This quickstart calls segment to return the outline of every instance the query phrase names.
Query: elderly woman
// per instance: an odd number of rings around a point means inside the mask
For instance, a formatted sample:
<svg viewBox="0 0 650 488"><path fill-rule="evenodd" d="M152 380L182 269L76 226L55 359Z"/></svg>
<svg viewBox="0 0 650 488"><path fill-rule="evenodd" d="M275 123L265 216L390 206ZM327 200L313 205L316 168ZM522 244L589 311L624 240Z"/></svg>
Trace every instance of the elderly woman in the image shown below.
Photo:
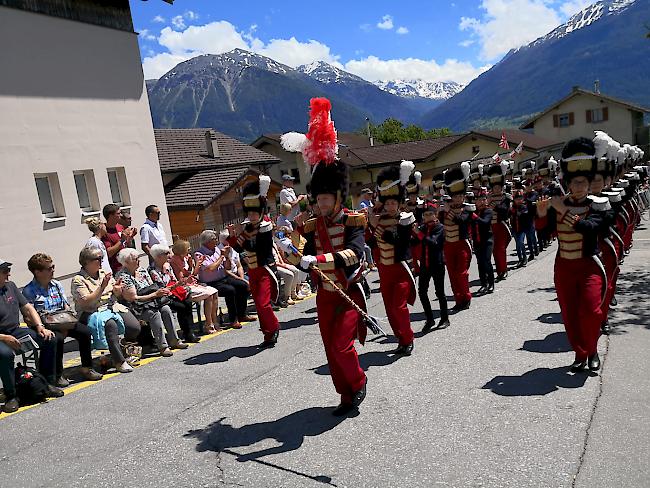
<svg viewBox="0 0 650 488"><path fill-rule="evenodd" d="M62 284L53 278L55 266L51 257L47 254L37 253L28 260L28 269L34 276L33 280L23 288L23 295L34 307L39 314L43 314L70 309ZM101 380L103 376L92 369L91 338L91 333L87 325L77 322L73 328L67 331L54 331L57 344L56 353L56 386L61 388L69 386L69 382L63 375L63 369L64 341L67 336L74 338L78 341L81 363L82 367L80 371L84 379L91 381Z"/></svg>
<svg viewBox="0 0 650 488"><path fill-rule="evenodd" d="M112 273L108 273L102 269L101 263L103 258L102 253L98 248L86 247L80 252L79 259L81 270L72 278L71 291L80 322L86 324L91 322L103 330L110 355L116 370L121 373L127 373L133 371L131 364L137 361L136 357L125 357L121 349L119 333L124 329L124 339L125 345L136 344L141 328L138 320L129 312L127 308L116 302L122 291L122 285L112 277Z"/></svg>
<svg viewBox="0 0 650 488"><path fill-rule="evenodd" d="M170 290L166 288L159 288L153 291L154 284L146 268L140 267L139 262L139 254L135 249L127 248L121 250L118 254L118 262L122 265L122 269L118 272L117 277L122 280L122 301L127 304L137 318L148 323L152 331L156 345L162 357L169 357L173 355L165 334L165 329L169 335L172 348L185 349L189 346L179 339L174 326L172 312L168 305L161 305L156 299L170 296Z"/></svg>
<svg viewBox="0 0 650 488"><path fill-rule="evenodd" d="M190 254L190 242L180 239L175 241L172 247L173 254L170 259L170 264L176 277L190 287L192 302L204 302L204 313L206 318L204 328L204 333L209 334L216 332L220 327L216 325L217 317L218 295L216 288L198 283L198 275L204 258L201 254L195 261Z"/></svg>
<svg viewBox="0 0 650 488"><path fill-rule="evenodd" d="M182 285L175 275L170 263L169 258L171 253L169 247L161 244L154 244L149 249L150 255L153 261L149 268L149 274L154 283L163 288L169 288L176 284L180 285L177 289L181 294L187 289L187 293L184 298L178 294L172 293L169 305L172 311L177 313L178 321L182 331L185 341L195 343L199 341L192 331L193 319L192 303L190 295L190 290Z"/></svg>
<svg viewBox="0 0 650 488"><path fill-rule="evenodd" d="M106 248L103 240L107 234L106 224L100 221L100 219L96 217L92 217L85 220L85 222L92 235L86 242L85 247L97 248L102 251L102 269L108 273L112 272L110 265Z"/></svg>

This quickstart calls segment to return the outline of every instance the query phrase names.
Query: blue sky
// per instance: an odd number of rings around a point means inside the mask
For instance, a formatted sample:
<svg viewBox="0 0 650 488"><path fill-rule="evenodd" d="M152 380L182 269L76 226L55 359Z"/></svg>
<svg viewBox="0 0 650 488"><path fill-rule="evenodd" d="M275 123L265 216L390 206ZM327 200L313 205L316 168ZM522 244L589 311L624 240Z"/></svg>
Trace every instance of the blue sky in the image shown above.
<svg viewBox="0 0 650 488"><path fill-rule="evenodd" d="M197 0L176 0L174 6L159 0L130 0L135 28L138 32L146 78L157 78L180 62L200 54L218 54L238 47L263 54L293 67L317 60L323 60L370 80L415 78L433 81L454 81L466 83L496 62L510 49L523 45L550 31L591 2L587 0L456 0L452 2L439 0L366 1L334 1L325 3L285 0L281 2Z"/></svg>

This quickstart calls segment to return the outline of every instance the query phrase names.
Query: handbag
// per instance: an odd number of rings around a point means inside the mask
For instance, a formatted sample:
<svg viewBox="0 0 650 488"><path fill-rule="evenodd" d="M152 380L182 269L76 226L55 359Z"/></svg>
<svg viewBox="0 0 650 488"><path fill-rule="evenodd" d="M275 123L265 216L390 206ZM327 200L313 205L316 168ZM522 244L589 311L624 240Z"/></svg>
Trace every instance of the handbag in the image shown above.
<svg viewBox="0 0 650 488"><path fill-rule="evenodd" d="M48 329L53 331L64 332L72 330L78 322L78 319L74 313L68 310L59 310L61 311L43 312L40 315L44 326Z"/></svg>
<svg viewBox="0 0 650 488"><path fill-rule="evenodd" d="M172 296L181 302L186 300L190 295L190 287L186 286L181 283L177 281L171 281L167 286L170 291Z"/></svg>
<svg viewBox="0 0 650 488"><path fill-rule="evenodd" d="M142 357L142 347L138 345L138 343L128 341L124 339L120 339L120 347L125 358L127 363L132 366L137 365Z"/></svg>

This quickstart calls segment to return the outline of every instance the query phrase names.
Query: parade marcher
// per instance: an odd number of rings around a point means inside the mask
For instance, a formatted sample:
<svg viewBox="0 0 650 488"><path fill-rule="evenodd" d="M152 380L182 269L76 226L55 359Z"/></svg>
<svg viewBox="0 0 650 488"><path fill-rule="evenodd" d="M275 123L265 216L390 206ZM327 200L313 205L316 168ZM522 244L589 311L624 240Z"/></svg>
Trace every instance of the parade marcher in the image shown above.
<svg viewBox="0 0 650 488"><path fill-rule="evenodd" d="M422 216L424 209L425 200L419 196L422 177L421 173L418 171L414 171L409 177L409 179L405 186L406 201L403 206L406 212L411 212L415 217L415 222L418 226L422 221ZM413 272L416 276L419 272L420 252L420 247L418 244L417 239L413 239L413 243L411 247L411 253L413 269ZM415 165L410 160L408 163Z"/></svg>
<svg viewBox="0 0 650 488"><path fill-rule="evenodd" d="M517 267L525 267L528 262L528 258L526 254L525 239L530 230L533 226L533 217L530 213L530 209L526 202L524 192L520 182L515 181L512 193L513 204L510 210L511 218L510 222L515 240L518 262Z"/></svg>
<svg viewBox="0 0 650 488"><path fill-rule="evenodd" d="M558 235L559 245L555 263L554 281L564 324L570 344L575 353L575 360L571 367L572 372L588 369L594 372L600 368L597 346L602 320L601 306L606 288L606 278L604 268L598 256L598 238L603 222L599 199L588 199L589 185L593 178L596 165L594 144L590 139L578 138L569 141L562 150L561 168L563 180L569 191L568 197L541 198L537 203L537 211L544 224L544 218Z"/></svg>
<svg viewBox="0 0 650 488"><path fill-rule="evenodd" d="M531 160L529 169L524 170L524 174L525 178L523 179L525 200L528 207L528 212L531 216L532 220L531 226L526 231L526 240L529 251L528 261L533 261L540 251L538 244L537 235L535 227L536 210L535 207L539 196L537 192L534 188L535 168L535 162Z"/></svg>
<svg viewBox="0 0 650 488"><path fill-rule="evenodd" d="M336 132L330 117L331 103L325 98L313 98L310 103L310 114L309 131L306 136L294 133L286 134L281 138L285 150L302 152L304 161L313 168L310 189L311 198L316 200L318 215L306 221L299 229L307 240L300 266L307 271L313 266L318 267L334 284L321 281L318 274L312 272L312 278L318 287L316 303L320 331L326 353L332 381L341 398L340 404L332 413L338 416L345 415L355 411L366 396L366 376L360 365L354 342L357 337L363 345L366 335L366 327L359 312L348 303L332 286L342 289L362 310L366 308L364 294L359 282L361 276L366 219L363 213L350 212L343 208L343 203L347 199L349 187L348 167L337 156Z"/></svg>
<svg viewBox="0 0 650 488"><path fill-rule="evenodd" d="M242 190L244 211L247 217L247 222L239 230L235 225L228 228L230 235L229 242L237 252L246 252L249 267L248 271L250 290L257 312L264 339L259 347L263 348L272 347L277 343L280 326L271 304L277 300L279 289L275 271L276 264L273 254L273 223L265 217L267 206L267 195L271 181L270 177L261 174L258 180L247 183ZM230 260L227 255L226 261Z"/></svg>
<svg viewBox="0 0 650 488"><path fill-rule="evenodd" d="M482 187L477 196L475 201L476 209L474 219L474 226L473 235L474 249L477 259L481 287L478 291L479 294L493 293L494 289L495 277L492 262L493 247L494 243L493 237L492 226L494 211L488 206L488 193L487 188Z"/></svg>
<svg viewBox="0 0 650 488"><path fill-rule="evenodd" d="M450 325L446 295L444 288L445 274L445 264L443 251L444 245L444 225L438 220L439 203L430 201L425 204L423 215L423 222L418 226L416 236L421 249L420 272L418 278L418 294L424 310L426 321L423 332L428 332L436 325L428 295L429 284L432 278L440 309L440 320L437 329L444 329Z"/></svg>
<svg viewBox="0 0 650 488"><path fill-rule="evenodd" d="M500 164L495 164L488 167L485 171L491 190L488 202L490 207L493 211L492 218L492 229L494 245L493 248L493 254L497 276L496 281L500 281L506 278L508 273L507 260L507 246L512 238L512 234L508 223L510 216L510 210L512 203L511 195L504 193L505 178L508 170L508 162L504 161Z"/></svg>
<svg viewBox="0 0 650 488"><path fill-rule="evenodd" d="M537 198L540 198L549 196L549 191L548 186L550 173L550 169L548 161L542 161L537 167L537 173L534 178L533 186L534 190L537 194ZM540 252L546 249L550 244L550 240L548 236L548 230L546 227L536 226L536 234L538 246Z"/></svg>
<svg viewBox="0 0 650 488"><path fill-rule="evenodd" d="M380 280L380 288L390 326L399 342L398 347L392 353L410 355L413 349L414 334L411 326L408 305L413 305L416 297L415 281L411 269L412 264L411 251L412 235L415 216L410 212L400 212L400 205L404 200L405 186L414 167L411 161L402 161L401 165L389 167L381 171L377 178L377 196L382 205L382 214L370 216L370 223L373 230L373 238L371 245L375 251L375 258L378 268Z"/></svg>
<svg viewBox="0 0 650 488"><path fill-rule="evenodd" d="M464 204L467 181L469 174L470 162L462 162L460 167L448 169L444 174L445 192L450 196L450 200L446 200L439 218L444 226L445 238L444 255L455 300L454 311L466 310L470 307L472 295L469 288L469 269L472 257L472 251L470 240L471 213L466 210Z"/></svg>

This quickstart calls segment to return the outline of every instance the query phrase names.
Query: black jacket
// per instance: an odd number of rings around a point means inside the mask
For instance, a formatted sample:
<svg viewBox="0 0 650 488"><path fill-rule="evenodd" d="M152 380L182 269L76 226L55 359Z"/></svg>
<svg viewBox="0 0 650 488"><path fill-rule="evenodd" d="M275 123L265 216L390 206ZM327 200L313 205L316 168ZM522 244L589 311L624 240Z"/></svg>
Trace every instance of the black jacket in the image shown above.
<svg viewBox="0 0 650 488"><path fill-rule="evenodd" d="M444 233L444 225L439 222L435 224L420 224L415 235L421 246L421 252L420 267L432 270L436 267L442 266L445 262L444 258L443 249L445 240Z"/></svg>

